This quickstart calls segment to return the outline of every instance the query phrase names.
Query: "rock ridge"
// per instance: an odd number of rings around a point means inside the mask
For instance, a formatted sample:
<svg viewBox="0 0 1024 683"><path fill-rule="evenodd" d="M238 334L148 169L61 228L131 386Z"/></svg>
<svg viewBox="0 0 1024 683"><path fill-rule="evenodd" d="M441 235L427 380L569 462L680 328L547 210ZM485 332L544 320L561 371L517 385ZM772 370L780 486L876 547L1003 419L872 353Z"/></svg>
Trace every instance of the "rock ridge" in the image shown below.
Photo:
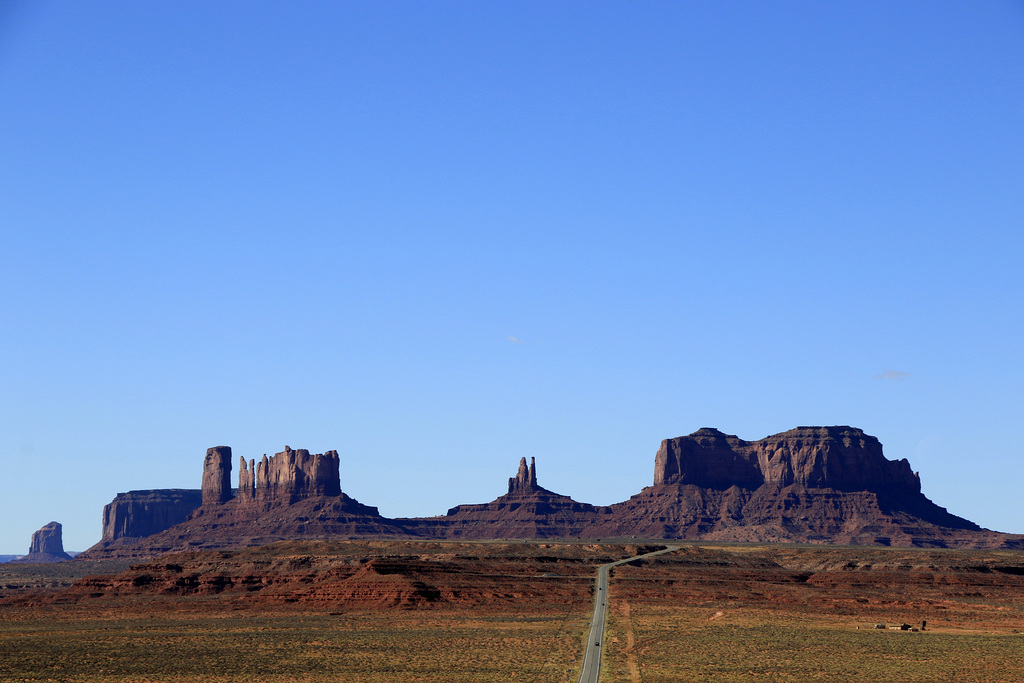
<svg viewBox="0 0 1024 683"><path fill-rule="evenodd" d="M921 481L906 460L887 460L878 439L853 426L802 426L750 442L707 426L688 435L663 440L656 453L653 483L625 501L606 506L591 505L539 485L535 458L521 458L515 476L508 478L507 492L489 503L455 505L441 516L389 519L345 494L341 488L339 454L333 450L318 454L288 447L270 457L239 459L238 491L230 489L231 451L226 445L207 449L201 489L136 491L120 494L104 510L103 540L84 554L83 558L111 556L147 557L170 551L244 547L282 540L318 538L501 539L546 538L645 538L735 541L1024 549L1024 536L991 532L936 505L921 492Z"/></svg>

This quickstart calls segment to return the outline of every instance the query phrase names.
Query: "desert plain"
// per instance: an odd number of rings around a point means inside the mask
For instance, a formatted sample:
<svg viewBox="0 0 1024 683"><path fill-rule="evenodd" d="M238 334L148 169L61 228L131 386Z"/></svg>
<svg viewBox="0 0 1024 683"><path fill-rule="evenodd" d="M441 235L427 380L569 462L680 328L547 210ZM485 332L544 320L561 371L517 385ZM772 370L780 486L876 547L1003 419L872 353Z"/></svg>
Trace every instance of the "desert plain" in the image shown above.
<svg viewBox="0 0 1024 683"><path fill-rule="evenodd" d="M0 565L0 681L175 682L351 682L576 681L588 626L597 566L666 546L670 541L591 542L587 541L289 541L256 548L182 553L140 562L132 560L74 561L49 565ZM762 681L1024 681L1024 554L1019 551L712 543L679 541L677 551L615 568L611 577L602 682Z"/></svg>

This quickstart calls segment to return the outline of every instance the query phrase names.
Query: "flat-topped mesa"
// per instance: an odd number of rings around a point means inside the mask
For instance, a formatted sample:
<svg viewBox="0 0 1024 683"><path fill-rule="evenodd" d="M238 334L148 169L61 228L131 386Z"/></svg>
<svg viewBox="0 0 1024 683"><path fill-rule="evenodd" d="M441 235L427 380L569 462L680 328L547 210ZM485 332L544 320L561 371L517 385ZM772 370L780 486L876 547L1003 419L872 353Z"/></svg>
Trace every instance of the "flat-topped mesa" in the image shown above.
<svg viewBox="0 0 1024 683"><path fill-rule="evenodd" d="M690 484L710 488L722 489L734 486L751 490L767 484L784 487L792 485L850 491L868 490L877 492L892 491L920 493L920 481L906 460L892 461L885 458L879 440L856 428L846 426L800 427L750 443L710 428L703 428L688 436L664 440L656 456L654 484Z"/></svg>
<svg viewBox="0 0 1024 683"><path fill-rule="evenodd" d="M232 498L232 492L230 480L231 470L231 448L227 446L210 447L206 452L201 489L202 493L202 501L204 505L225 503Z"/></svg>
<svg viewBox="0 0 1024 683"><path fill-rule="evenodd" d="M251 467L244 470L245 479L240 472L240 489L252 479L253 483L253 498L260 503L279 503L290 504L302 499L319 496L337 496L341 494L339 465L340 459L337 451L331 450L321 454L311 454L305 449L293 450L286 446L284 450L269 458L265 454L259 464L251 460ZM240 500L249 495L247 491L239 494Z"/></svg>
<svg viewBox="0 0 1024 683"><path fill-rule="evenodd" d="M508 494L514 494L525 495L535 491L542 490L537 483L535 462L535 458L531 457L530 464L527 468L526 459L524 456L520 461L518 471L516 476L509 479L508 488Z"/></svg>

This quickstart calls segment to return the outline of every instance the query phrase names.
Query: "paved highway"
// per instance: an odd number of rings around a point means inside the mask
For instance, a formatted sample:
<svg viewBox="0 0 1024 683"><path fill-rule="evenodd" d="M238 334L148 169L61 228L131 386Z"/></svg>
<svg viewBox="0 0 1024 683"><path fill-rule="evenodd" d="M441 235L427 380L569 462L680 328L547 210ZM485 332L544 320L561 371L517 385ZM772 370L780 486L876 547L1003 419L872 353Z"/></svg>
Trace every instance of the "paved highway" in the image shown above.
<svg viewBox="0 0 1024 683"><path fill-rule="evenodd" d="M600 566L598 570L595 587L594 610L589 634L585 650L579 683L598 683L600 675L601 661L603 648L605 619L608 600L608 584L609 570L614 567L641 558L649 557L677 550L681 546L670 546L662 550L627 558Z"/></svg>

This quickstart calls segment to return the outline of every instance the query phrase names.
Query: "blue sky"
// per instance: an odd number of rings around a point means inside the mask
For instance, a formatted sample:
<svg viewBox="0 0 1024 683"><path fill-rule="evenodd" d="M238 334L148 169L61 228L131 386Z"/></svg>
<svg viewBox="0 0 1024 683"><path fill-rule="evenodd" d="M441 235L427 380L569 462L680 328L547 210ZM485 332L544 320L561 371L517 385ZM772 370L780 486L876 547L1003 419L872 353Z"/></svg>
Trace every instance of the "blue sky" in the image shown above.
<svg viewBox="0 0 1024 683"><path fill-rule="evenodd" d="M800 425L852 424L881 439L889 459L908 458L932 500L991 529L1024 533L1018 493L1022 476L1024 167L1024 3L919 2L517 2L7 2L0 6L0 458L0 553L26 553L32 532L53 519L64 524L65 548L82 551L100 539L102 506L123 490L199 487L205 448L225 444L249 458L290 447L340 451L343 490L389 516L423 516L501 495L521 456L536 456L541 485L595 505L622 501L650 483L659 441L711 425L750 441Z"/></svg>

